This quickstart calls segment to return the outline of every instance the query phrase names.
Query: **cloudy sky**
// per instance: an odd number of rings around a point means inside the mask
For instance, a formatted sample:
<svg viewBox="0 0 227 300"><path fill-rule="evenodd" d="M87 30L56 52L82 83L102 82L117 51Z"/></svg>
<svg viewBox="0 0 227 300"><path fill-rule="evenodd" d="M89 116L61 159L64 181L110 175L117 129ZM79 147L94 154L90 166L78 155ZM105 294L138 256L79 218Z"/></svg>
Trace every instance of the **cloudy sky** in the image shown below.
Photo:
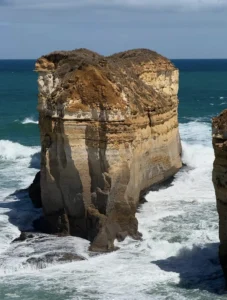
<svg viewBox="0 0 227 300"><path fill-rule="evenodd" d="M135 48L150 48L170 58L227 58L227 0L95 0L0 0L0 58L36 58L54 50L65 50L85 47L105 55L120 51Z"/></svg>

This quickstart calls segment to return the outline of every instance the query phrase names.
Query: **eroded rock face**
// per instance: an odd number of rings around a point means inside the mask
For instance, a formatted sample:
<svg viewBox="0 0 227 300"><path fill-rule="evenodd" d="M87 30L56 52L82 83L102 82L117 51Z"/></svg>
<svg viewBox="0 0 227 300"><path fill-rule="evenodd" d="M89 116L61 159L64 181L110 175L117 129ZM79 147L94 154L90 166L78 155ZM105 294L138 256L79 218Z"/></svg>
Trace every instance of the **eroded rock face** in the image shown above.
<svg viewBox="0 0 227 300"><path fill-rule="evenodd" d="M215 159L213 169L213 182L215 190L217 203L217 208L219 216L219 236L220 240L219 253L220 260L224 273L227 284L227 110L225 110L217 117L213 118L212 128L213 134L213 146L215 155Z"/></svg>
<svg viewBox="0 0 227 300"><path fill-rule="evenodd" d="M38 104L42 151L41 156L41 195L44 214L49 223L53 233L62 233L80 236L91 240L91 250L100 251L114 250L114 241L117 237L120 241L127 234L135 238L139 238L138 225L135 215L141 194L152 185L174 175L181 166L181 147L178 126L178 70L165 58L152 51L143 49L129 51L105 57L85 49L80 49L75 51L63 52L55 52L40 58L36 64L36 70L39 74L39 104Z"/></svg>

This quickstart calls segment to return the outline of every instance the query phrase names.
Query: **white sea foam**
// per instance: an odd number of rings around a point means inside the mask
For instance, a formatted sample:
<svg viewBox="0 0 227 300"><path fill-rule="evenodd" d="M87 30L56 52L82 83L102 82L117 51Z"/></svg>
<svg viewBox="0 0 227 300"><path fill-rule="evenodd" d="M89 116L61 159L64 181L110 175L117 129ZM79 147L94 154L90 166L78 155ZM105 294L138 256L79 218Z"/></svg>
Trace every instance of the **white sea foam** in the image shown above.
<svg viewBox="0 0 227 300"><path fill-rule="evenodd" d="M180 132L182 141L195 145L201 145L199 144L205 145L211 147L211 126L209 123L203 122L192 121L188 123L184 123L179 125L180 129Z"/></svg>
<svg viewBox="0 0 227 300"><path fill-rule="evenodd" d="M16 160L20 158L26 158L31 157L31 156L39 151L39 147L30 147L22 145L18 143L7 140L0 140L0 159L3 160Z"/></svg>
<svg viewBox="0 0 227 300"><path fill-rule="evenodd" d="M27 188L32 181L37 170L30 167L33 155L40 151L40 147L29 147L7 140L0 140L0 212L0 259L1 257L1 253L4 253L8 248L12 240L20 234L20 231L17 226L21 223L21 230L24 222L30 223L32 219L33 209L29 200L21 202L17 196L12 194L17 190ZM20 198L24 195L20 194Z"/></svg>
<svg viewBox="0 0 227 300"><path fill-rule="evenodd" d="M38 124L38 122L36 119L35 121L33 117L29 117L27 118L26 118L20 123L25 124Z"/></svg>
<svg viewBox="0 0 227 300"><path fill-rule="evenodd" d="M208 123L191 122L180 126L183 150L183 160L188 166L179 172L170 186L148 194L147 198L148 202L143 205L137 215L139 223L139 229L143 234L143 241L136 241L128 238L123 242L115 244L121 247L119 251L103 255L91 256L87 249L88 242L77 238L50 239L46 242L35 245L26 242L19 244L10 244L10 240L18 235L18 229L7 220L5 213L7 209L0 206L0 220L6 225L0 235L0 248L5 249L0 258L0 296L5 296L3 287L7 287L7 294L15 294L24 299L30 299L35 292L40 299L56 298L60 295L64 298L73 300L78 299L97 299L144 300L148 299L157 300L174 300L195 299L218 300L223 298L213 292L220 292L223 283L217 255L218 247L218 219L216 211L214 192L211 179L212 164L214 156L211 144L211 129ZM41 255L45 251L54 251L55 246L73 249L87 258L85 261L62 264L56 263L47 266L42 270L33 269L23 262L29 257ZM23 173L25 177L31 178L31 172L29 168L21 170L17 169L13 178ZM25 219L28 221L29 212L26 219L26 202L24 206ZM24 159L17 159L16 164L23 165L20 161ZM24 181L18 185L24 188ZM18 284L24 287L18 290ZM19 202L18 208L22 206ZM9 232L7 237L7 227Z"/></svg>

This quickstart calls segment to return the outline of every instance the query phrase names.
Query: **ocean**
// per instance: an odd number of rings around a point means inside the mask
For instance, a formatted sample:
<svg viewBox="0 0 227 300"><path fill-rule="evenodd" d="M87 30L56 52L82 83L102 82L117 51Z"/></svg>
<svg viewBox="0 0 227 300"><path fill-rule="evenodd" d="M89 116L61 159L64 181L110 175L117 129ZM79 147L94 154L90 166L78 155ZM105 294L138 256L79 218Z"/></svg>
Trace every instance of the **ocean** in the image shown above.
<svg viewBox="0 0 227 300"><path fill-rule="evenodd" d="M211 141L211 119L227 107L227 60L174 60L173 62L180 70L179 111L179 123L183 149L183 160L186 165L175 177L173 182L149 193L146 202L138 211L139 229L143 236L143 241L137 241L127 238L123 243L116 243L121 248L113 253L94 255L88 251L88 241L73 237L58 238L53 236L43 235L34 242L29 240L19 243L11 242L20 235L20 230L32 230L32 221L40 216L41 210L33 208L25 189L29 186L39 168L39 152L40 150L37 107L37 75L33 71L35 62L31 60L0 60L0 231L0 299L44 300L74 300L78 299L107 300L168 300L199 299L203 300L224 299L224 280L218 260L218 219L214 191L211 179L212 166L214 157ZM75 252L87 259L68 263L42 261L42 255L65 250ZM32 264L30 259L40 259L40 263Z"/></svg>

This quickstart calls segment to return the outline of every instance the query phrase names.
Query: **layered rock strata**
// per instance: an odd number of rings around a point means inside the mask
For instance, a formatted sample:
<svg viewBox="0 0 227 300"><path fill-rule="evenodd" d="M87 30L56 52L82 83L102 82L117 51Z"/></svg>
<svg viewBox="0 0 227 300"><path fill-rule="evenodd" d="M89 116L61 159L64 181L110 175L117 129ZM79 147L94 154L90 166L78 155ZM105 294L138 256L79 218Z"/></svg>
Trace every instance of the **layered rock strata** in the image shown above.
<svg viewBox="0 0 227 300"><path fill-rule="evenodd" d="M127 234L139 239L138 224L135 214L141 195L153 184L164 180L174 175L181 167L181 146L178 127L178 86L179 72L167 59L152 51L143 49L133 50L106 57L85 49L80 50L55 52L40 58L35 65L38 73L39 99L38 106L42 148L41 153L41 194L43 210L49 229L52 233L76 235L91 240L91 250L98 251L109 251L114 249L114 239L122 240Z"/></svg>
<svg viewBox="0 0 227 300"><path fill-rule="evenodd" d="M213 145L215 157L213 168L213 182L215 190L217 204L217 208L219 217L219 239L220 237L219 256L220 260L224 273L227 284L227 110L225 110L217 117L213 118L212 127L213 141Z"/></svg>

